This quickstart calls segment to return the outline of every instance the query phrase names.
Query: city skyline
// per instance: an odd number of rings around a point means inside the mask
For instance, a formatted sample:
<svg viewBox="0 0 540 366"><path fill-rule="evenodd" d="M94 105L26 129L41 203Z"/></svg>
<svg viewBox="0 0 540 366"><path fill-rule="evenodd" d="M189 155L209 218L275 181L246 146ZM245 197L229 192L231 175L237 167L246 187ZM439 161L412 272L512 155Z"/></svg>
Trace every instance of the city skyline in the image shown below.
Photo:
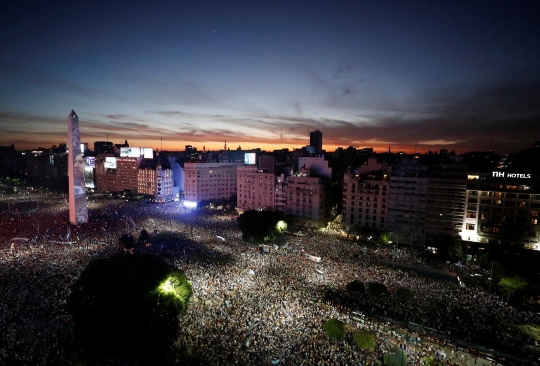
<svg viewBox="0 0 540 366"><path fill-rule="evenodd" d="M539 14L534 2L445 3L359 2L273 2L269 5L250 2L162 2L158 5L135 1L130 3L50 4L10 3L1 14L0 95L0 147L13 144L18 150L57 145L67 140L65 115L73 108L80 117L81 141L93 146L93 141L129 142L131 146L146 146L161 150L183 150L186 144L209 150L222 150L226 139L229 149L291 149L309 145L309 132L320 130L323 134L323 150L332 151L337 147L373 148L380 152L388 149L423 152L433 150L517 152L540 140L537 126L540 119L540 49L536 44L540 36Z"/></svg>

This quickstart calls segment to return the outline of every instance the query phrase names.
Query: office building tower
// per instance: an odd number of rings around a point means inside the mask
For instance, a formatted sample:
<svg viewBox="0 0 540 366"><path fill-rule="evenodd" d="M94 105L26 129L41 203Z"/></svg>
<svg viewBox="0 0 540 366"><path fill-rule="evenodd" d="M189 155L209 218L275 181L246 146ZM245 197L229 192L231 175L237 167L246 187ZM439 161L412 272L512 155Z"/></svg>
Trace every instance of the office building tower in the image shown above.
<svg viewBox="0 0 540 366"><path fill-rule="evenodd" d="M95 142L94 143L94 153L95 155L102 154L114 154L114 145L112 142L104 141L97 141Z"/></svg>
<svg viewBox="0 0 540 366"><path fill-rule="evenodd" d="M321 131L315 130L317 131L310 132L310 145L313 149L315 155L316 154L317 155L322 153L322 139L323 135Z"/></svg>

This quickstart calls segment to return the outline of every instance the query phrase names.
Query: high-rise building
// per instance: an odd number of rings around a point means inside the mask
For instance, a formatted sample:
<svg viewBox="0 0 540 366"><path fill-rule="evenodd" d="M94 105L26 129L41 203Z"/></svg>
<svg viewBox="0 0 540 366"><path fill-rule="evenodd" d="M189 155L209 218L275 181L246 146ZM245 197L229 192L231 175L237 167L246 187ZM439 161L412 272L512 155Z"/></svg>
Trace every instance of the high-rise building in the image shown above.
<svg viewBox="0 0 540 366"><path fill-rule="evenodd" d="M415 159L408 159L404 158L397 162L391 166L388 211L388 229L396 236L392 238L395 242L423 246L425 241L425 224L427 208L427 198L429 182L428 166L421 164Z"/></svg>
<svg viewBox="0 0 540 366"><path fill-rule="evenodd" d="M323 133L319 131L318 130L310 132L310 146L313 147L314 153L315 154L321 154L322 152L322 143Z"/></svg>
<svg viewBox="0 0 540 366"><path fill-rule="evenodd" d="M98 154L114 154L114 145L112 142L106 141L97 141L95 142L94 143L94 153L97 157Z"/></svg>
<svg viewBox="0 0 540 366"><path fill-rule="evenodd" d="M435 164L430 167L429 172L429 180L427 208L425 227L426 237L433 239L441 238L441 236L450 236L455 239L460 237L462 231L463 219L463 213L465 209L466 183L467 175L465 165L461 164Z"/></svg>

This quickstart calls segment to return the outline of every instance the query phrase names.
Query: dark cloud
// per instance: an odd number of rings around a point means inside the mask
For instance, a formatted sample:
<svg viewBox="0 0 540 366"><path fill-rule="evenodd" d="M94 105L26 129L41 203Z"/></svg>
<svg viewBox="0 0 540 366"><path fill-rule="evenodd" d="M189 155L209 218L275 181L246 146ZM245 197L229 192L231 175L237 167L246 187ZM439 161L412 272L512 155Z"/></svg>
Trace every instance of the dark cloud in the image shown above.
<svg viewBox="0 0 540 366"><path fill-rule="evenodd" d="M92 88L87 88L47 73L42 71L38 71L30 67L18 63L10 62L8 63L0 63L0 76L7 78L16 78L19 83L23 82L27 84L64 91L64 92L75 93L87 97L96 97L112 99L123 102L126 100L114 94L103 90Z"/></svg>

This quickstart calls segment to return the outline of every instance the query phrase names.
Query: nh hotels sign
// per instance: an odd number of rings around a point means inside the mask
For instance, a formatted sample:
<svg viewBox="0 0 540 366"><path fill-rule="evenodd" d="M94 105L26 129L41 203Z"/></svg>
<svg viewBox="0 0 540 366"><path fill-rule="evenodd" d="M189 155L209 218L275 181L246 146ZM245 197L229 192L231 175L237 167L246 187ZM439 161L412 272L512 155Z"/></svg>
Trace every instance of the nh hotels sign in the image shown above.
<svg viewBox="0 0 540 366"><path fill-rule="evenodd" d="M527 179L531 178L531 174L517 173L510 173L502 171L492 171L492 177L503 178L523 178Z"/></svg>

